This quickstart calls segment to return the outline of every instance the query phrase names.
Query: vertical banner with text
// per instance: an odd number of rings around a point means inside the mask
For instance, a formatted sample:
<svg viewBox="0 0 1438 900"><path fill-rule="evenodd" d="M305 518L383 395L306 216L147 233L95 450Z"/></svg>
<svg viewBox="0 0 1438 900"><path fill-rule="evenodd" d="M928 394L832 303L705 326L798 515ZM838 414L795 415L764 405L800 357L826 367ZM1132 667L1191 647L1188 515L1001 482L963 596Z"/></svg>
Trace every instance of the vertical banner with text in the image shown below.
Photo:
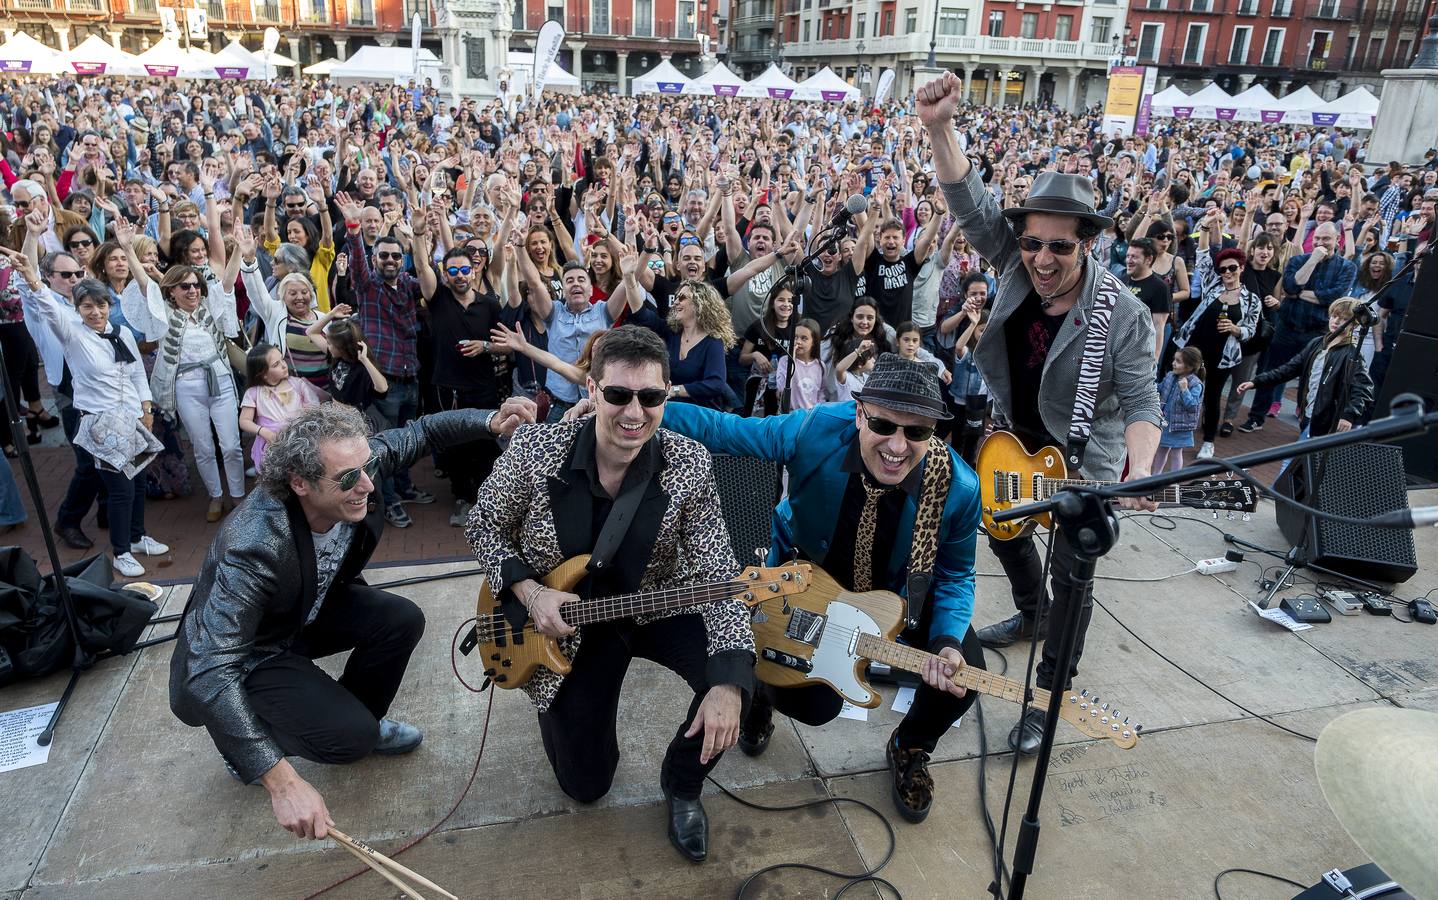
<svg viewBox="0 0 1438 900"><path fill-rule="evenodd" d="M549 72L557 57L565 36L565 30L559 22L550 19L542 25L538 33L535 46L532 79L533 96L538 96L542 91Z"/></svg>
<svg viewBox="0 0 1438 900"><path fill-rule="evenodd" d="M1116 131L1127 137L1133 135L1145 97L1145 67L1116 66L1110 68L1102 129L1104 137L1111 137Z"/></svg>

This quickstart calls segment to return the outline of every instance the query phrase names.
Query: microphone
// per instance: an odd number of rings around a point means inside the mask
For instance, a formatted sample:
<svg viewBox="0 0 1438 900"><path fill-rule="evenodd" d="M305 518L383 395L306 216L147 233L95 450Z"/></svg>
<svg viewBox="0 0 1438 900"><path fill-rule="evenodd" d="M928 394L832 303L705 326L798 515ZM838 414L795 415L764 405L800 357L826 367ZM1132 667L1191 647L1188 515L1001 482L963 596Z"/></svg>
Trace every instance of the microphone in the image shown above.
<svg viewBox="0 0 1438 900"><path fill-rule="evenodd" d="M847 198L843 206L836 212L832 221L828 227L836 230L845 227L853 217L866 213L870 205L867 199L863 194L854 194Z"/></svg>

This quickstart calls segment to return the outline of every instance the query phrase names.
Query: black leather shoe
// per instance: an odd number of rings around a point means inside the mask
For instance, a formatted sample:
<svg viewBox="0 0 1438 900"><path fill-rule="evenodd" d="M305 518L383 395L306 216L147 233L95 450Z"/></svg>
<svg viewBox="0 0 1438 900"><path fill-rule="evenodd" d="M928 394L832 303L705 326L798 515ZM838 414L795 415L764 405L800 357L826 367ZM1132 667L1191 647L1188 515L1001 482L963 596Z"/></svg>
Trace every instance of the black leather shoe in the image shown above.
<svg viewBox="0 0 1438 900"><path fill-rule="evenodd" d="M692 862L703 862L707 855L708 821L701 799L687 800L674 797L666 788L664 792L668 814L668 836L671 843L684 856Z"/></svg>
<svg viewBox="0 0 1438 900"><path fill-rule="evenodd" d="M79 550L87 550L93 547L93 541L86 536L78 527L63 527L56 523L54 530L57 536L68 547Z"/></svg>
<svg viewBox="0 0 1438 900"><path fill-rule="evenodd" d="M1046 623L1035 629L1033 621L1021 613L1017 613L1010 618L978 630L976 636L983 646L993 648L1007 647L1021 640L1044 640L1047 630Z"/></svg>
<svg viewBox="0 0 1438 900"><path fill-rule="evenodd" d="M1037 752L1042 740L1046 714L1045 710L1033 707L1026 707L1021 718L1008 735L1008 744L1011 749L1024 756L1032 756Z"/></svg>

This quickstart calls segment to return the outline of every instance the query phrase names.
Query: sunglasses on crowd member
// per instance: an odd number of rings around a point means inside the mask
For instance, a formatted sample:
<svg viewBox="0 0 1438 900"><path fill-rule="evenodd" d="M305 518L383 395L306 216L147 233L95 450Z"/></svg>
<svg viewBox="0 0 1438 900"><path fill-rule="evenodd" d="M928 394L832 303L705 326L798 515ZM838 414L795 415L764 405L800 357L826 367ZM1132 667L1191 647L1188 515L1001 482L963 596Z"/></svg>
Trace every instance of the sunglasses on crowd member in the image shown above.
<svg viewBox="0 0 1438 900"><path fill-rule="evenodd" d="M690 234L685 234L680 236L678 243L680 247L691 246L697 246L701 245L701 241L696 235Z"/></svg>
<svg viewBox="0 0 1438 900"><path fill-rule="evenodd" d="M1018 240L1020 249L1027 252L1036 253L1046 247L1054 254L1058 256L1072 256L1077 250L1080 245L1078 241L1067 239L1063 239L1046 241L1029 236L1021 236Z"/></svg>
<svg viewBox="0 0 1438 900"><path fill-rule="evenodd" d="M50 274L53 276L70 279L79 279L83 277L83 272L78 269L74 270L52 270Z"/></svg>
<svg viewBox="0 0 1438 900"><path fill-rule="evenodd" d="M861 404L860 410L870 430L877 435L886 437L892 435L901 428L906 439L913 442L927 442L935 431L935 426L929 425L900 425L890 420L870 415Z"/></svg>
<svg viewBox="0 0 1438 900"><path fill-rule="evenodd" d="M486 258L490 257L490 251L488 247L484 245L476 245L468 247L471 256L482 256Z"/></svg>
<svg viewBox="0 0 1438 900"><path fill-rule="evenodd" d="M467 264L462 266L448 266L445 271L452 277L463 275L469 275L473 268Z"/></svg>
<svg viewBox="0 0 1438 900"><path fill-rule="evenodd" d="M647 408L656 408L664 404L668 398L668 392L661 388L647 388L636 390L619 386L601 386L600 391L605 401L610 404L617 407L626 407L637 396L642 407Z"/></svg>
<svg viewBox="0 0 1438 900"><path fill-rule="evenodd" d="M1175 238L1173 233L1166 233L1155 236L1155 240L1160 240L1171 241Z"/></svg>
<svg viewBox="0 0 1438 900"><path fill-rule="evenodd" d="M342 471L337 477L321 476L323 480L329 481L337 485L341 491L347 492L353 489L358 483L362 472L368 474L372 480L376 479L379 470L380 460L376 458L371 458L362 466Z"/></svg>
<svg viewBox="0 0 1438 900"><path fill-rule="evenodd" d="M93 240L86 238L72 239L67 245L67 249L76 249L96 246Z"/></svg>
<svg viewBox="0 0 1438 900"><path fill-rule="evenodd" d="M404 255L402 252L376 251L375 253L375 257L380 260L402 260Z"/></svg>
<svg viewBox="0 0 1438 900"><path fill-rule="evenodd" d="M30 207L33 202L30 200L15 199L12 204L18 209L26 209Z"/></svg>
<svg viewBox="0 0 1438 900"><path fill-rule="evenodd" d="M665 225L680 222L680 215L673 213L665 214L663 221Z"/></svg>
<svg viewBox="0 0 1438 900"><path fill-rule="evenodd" d="M188 281L175 284L175 289L185 291L193 290L198 291L201 286L200 282L198 280L194 281Z"/></svg>
<svg viewBox="0 0 1438 900"><path fill-rule="evenodd" d="M1217 268L1217 272L1221 274L1228 274L1240 272L1240 266L1233 264L1231 265L1225 265Z"/></svg>

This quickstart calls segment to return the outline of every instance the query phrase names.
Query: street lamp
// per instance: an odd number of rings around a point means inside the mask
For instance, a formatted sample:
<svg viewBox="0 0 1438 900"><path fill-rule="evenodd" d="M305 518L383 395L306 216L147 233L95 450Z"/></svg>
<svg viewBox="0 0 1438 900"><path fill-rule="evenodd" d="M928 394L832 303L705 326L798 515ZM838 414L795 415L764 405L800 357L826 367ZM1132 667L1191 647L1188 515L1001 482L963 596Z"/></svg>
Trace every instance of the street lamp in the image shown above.
<svg viewBox="0 0 1438 900"><path fill-rule="evenodd" d="M862 96L864 90L864 75L865 67L864 58L865 44L862 38L857 43L856 47L858 59L856 78Z"/></svg>
<svg viewBox="0 0 1438 900"><path fill-rule="evenodd" d="M934 0L935 4L934 11L933 20L931 28L931 37L926 64L927 68L932 69L936 68L936 54L937 32L940 8L940 0Z"/></svg>

